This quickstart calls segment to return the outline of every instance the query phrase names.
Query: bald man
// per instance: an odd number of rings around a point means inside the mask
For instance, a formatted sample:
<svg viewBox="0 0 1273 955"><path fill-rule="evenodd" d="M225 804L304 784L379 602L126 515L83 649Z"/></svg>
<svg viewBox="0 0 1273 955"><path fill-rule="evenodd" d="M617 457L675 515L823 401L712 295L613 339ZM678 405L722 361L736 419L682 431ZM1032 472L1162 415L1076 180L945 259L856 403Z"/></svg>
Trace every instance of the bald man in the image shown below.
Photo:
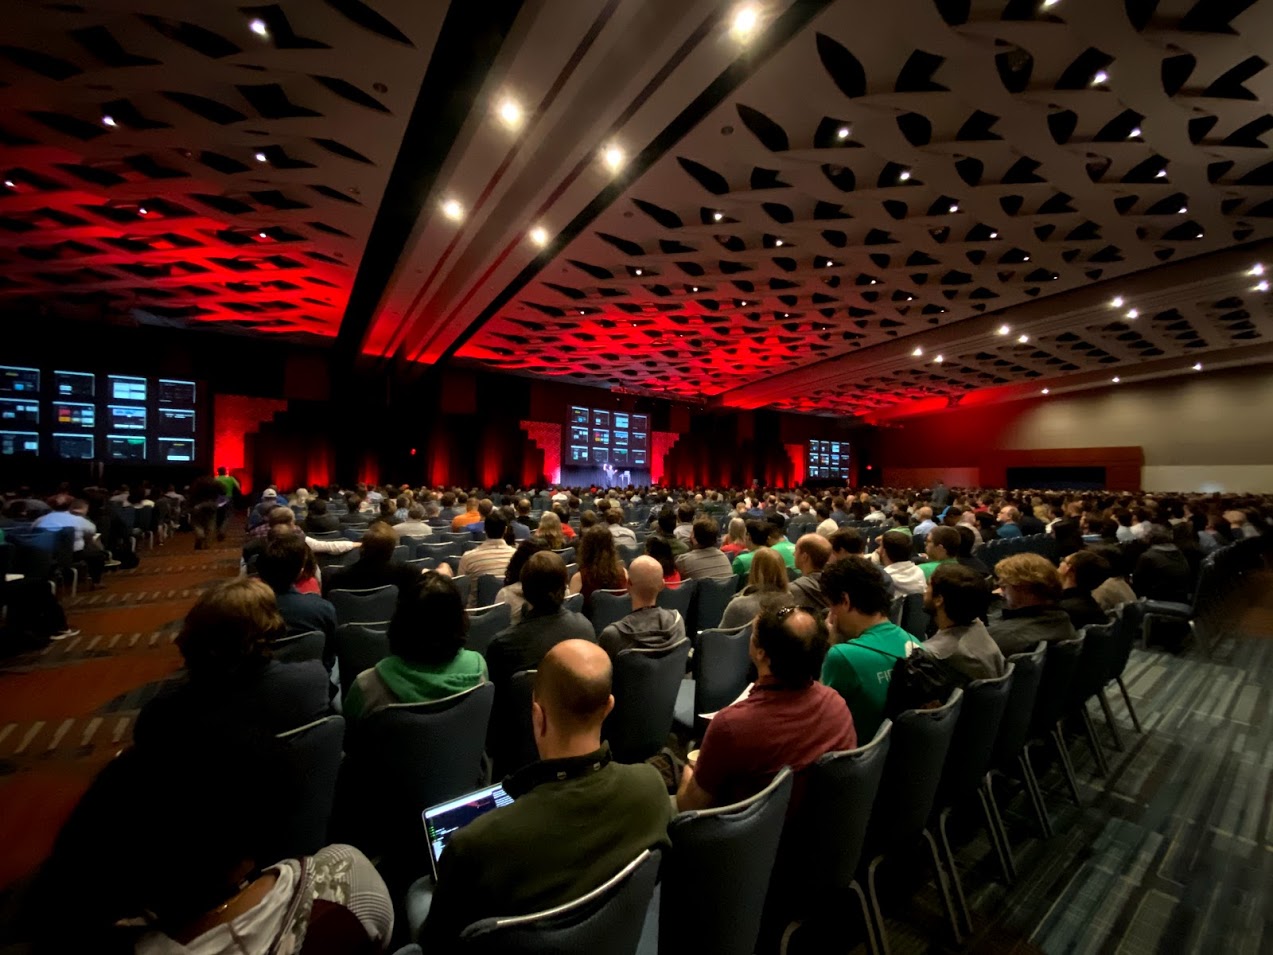
<svg viewBox="0 0 1273 955"><path fill-rule="evenodd" d="M514 916L551 908L573 900L600 886L646 849L667 848L671 806L661 774L649 764L616 764L601 737L602 723L615 704L611 692L612 670L609 657L595 643L572 639L556 644L542 659L535 677L531 722L540 760L506 778L504 788L515 802L490 812L457 831L439 861L437 887L419 940L426 952L449 950L465 926L489 916ZM420 920L418 909L410 913L413 926Z"/></svg>
<svg viewBox="0 0 1273 955"><path fill-rule="evenodd" d="M829 603L822 592L820 580L822 571L832 557L833 547L828 539L816 533L809 533L801 536L796 543L794 556L796 567L802 575L789 585L789 592L795 605L805 610L816 611L825 609Z"/></svg>
<svg viewBox="0 0 1273 955"><path fill-rule="evenodd" d="M628 570L629 590L633 608L627 616L603 630L599 639L600 645L613 660L622 650L636 648L655 650L667 650L686 639L685 623L679 612L657 607L657 597L665 586L661 564L654 558L644 555L634 559Z"/></svg>

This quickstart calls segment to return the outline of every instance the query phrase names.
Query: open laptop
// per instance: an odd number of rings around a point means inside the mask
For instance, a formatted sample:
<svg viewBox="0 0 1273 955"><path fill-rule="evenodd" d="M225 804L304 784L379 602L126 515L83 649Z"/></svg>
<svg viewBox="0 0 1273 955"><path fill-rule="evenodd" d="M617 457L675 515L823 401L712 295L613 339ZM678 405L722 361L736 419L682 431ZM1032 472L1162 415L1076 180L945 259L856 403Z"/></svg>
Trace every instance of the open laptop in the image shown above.
<svg viewBox="0 0 1273 955"><path fill-rule="evenodd" d="M422 816L427 838L433 877L436 883L438 876L438 862L453 833L479 817L496 808L511 804L514 800L505 793L501 785L497 784L464 795L424 810Z"/></svg>

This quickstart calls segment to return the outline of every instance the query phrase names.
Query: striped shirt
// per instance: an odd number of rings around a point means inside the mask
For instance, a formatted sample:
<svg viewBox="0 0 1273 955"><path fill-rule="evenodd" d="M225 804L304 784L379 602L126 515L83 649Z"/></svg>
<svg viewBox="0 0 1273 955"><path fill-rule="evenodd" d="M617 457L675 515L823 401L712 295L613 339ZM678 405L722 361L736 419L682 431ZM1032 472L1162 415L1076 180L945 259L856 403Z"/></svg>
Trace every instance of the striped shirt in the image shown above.
<svg viewBox="0 0 1273 955"><path fill-rule="evenodd" d="M515 549L501 540L488 540L482 542L475 548L464 553L460 559L458 573L474 577L493 575L503 578ZM475 583L472 590L474 597L476 592Z"/></svg>

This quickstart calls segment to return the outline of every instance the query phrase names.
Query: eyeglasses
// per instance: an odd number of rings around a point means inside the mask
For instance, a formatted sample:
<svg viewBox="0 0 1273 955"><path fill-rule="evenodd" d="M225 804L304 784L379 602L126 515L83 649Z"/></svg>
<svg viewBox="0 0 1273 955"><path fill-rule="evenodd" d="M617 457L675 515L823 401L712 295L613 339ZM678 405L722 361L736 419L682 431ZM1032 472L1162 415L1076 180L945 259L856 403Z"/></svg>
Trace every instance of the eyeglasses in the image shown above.
<svg viewBox="0 0 1273 955"><path fill-rule="evenodd" d="M793 606L785 606L776 611L776 618L780 621L784 620L793 613L797 612L800 608Z"/></svg>

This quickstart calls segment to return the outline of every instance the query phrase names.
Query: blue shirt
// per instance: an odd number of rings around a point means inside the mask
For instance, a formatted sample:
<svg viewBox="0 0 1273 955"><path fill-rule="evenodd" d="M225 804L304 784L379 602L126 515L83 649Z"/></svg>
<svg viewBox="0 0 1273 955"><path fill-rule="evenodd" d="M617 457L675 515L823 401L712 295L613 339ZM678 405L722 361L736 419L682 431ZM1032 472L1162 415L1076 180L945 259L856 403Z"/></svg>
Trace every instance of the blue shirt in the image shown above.
<svg viewBox="0 0 1273 955"><path fill-rule="evenodd" d="M1000 538L1018 538L1023 536L1021 529L1015 522L1008 522L998 526L997 535Z"/></svg>

